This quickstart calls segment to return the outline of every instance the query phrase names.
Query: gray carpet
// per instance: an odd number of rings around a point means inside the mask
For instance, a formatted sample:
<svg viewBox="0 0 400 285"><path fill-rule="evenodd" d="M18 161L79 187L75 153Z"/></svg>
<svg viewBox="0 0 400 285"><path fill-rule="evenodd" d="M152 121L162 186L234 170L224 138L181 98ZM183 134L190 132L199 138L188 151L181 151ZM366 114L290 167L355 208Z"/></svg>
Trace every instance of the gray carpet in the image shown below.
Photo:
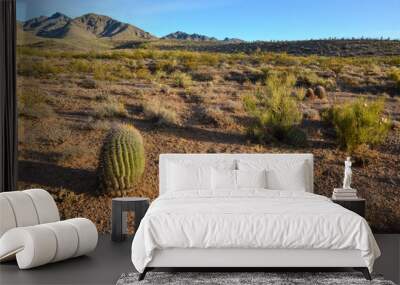
<svg viewBox="0 0 400 285"><path fill-rule="evenodd" d="M141 284L139 285L154 284L161 285L165 284L178 285L190 284L235 285L250 284L287 285L309 284L344 285L351 284L357 285L361 284L376 285L396 285L391 281L384 280L381 276L374 276L372 281L366 280L361 273L355 272L322 272L318 273L304 272L281 272L277 273L269 272L233 272L218 272L214 273L202 272L177 272L173 273L167 272L148 272L144 280L138 282L138 273L133 273L123 274L117 282L117 285L132 285Z"/></svg>

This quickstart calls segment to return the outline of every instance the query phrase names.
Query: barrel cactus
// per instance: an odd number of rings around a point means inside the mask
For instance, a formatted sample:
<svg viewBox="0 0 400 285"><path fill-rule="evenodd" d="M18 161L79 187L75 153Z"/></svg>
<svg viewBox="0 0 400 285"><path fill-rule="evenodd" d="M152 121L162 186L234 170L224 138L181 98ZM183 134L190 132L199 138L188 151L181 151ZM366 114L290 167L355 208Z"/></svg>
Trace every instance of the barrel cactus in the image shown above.
<svg viewBox="0 0 400 285"><path fill-rule="evenodd" d="M98 170L99 188L100 192L122 192L133 187L134 185L142 175L144 171L145 161L145 157L143 144L143 140L138 130L137 130L131 125L124 124L115 126L110 130L106 137L100 153L99 166Z"/></svg>
<svg viewBox="0 0 400 285"><path fill-rule="evenodd" d="M302 147L307 146L308 141L307 140L307 134L301 129L297 127L292 127L288 132L286 136L287 143L294 146Z"/></svg>
<svg viewBox="0 0 400 285"><path fill-rule="evenodd" d="M315 90L315 95L320 99L326 99L327 97L327 93L324 87L320 85L318 85Z"/></svg>

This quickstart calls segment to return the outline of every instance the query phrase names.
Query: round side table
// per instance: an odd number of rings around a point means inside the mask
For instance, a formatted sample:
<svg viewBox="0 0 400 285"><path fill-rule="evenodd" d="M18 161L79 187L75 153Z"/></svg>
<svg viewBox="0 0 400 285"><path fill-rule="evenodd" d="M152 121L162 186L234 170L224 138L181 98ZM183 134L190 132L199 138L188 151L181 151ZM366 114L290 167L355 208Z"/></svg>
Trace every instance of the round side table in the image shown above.
<svg viewBox="0 0 400 285"><path fill-rule="evenodd" d="M137 229L149 206L150 202L150 198L136 197L123 197L112 199L112 230L111 237L112 241L122 241L126 239L127 233L127 212L132 210L135 214L135 230Z"/></svg>

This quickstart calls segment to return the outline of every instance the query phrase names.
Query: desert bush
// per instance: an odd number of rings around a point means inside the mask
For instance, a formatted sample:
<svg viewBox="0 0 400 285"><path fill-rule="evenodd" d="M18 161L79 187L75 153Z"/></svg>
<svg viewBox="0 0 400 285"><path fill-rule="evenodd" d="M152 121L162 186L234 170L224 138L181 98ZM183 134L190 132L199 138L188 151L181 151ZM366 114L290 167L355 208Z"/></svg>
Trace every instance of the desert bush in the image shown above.
<svg viewBox="0 0 400 285"><path fill-rule="evenodd" d="M38 78L42 77L46 77L50 75L61 73L61 69L59 66L55 65L55 61L45 60L36 61L28 60L19 60L17 66L17 71L19 75L26 76L38 77Z"/></svg>
<svg viewBox="0 0 400 285"><path fill-rule="evenodd" d="M110 130L105 139L102 147L100 153L98 170L99 192L107 192L124 191L133 187L143 174L145 166L145 155L142 136L133 126L125 124L115 126Z"/></svg>
<svg viewBox="0 0 400 285"><path fill-rule="evenodd" d="M363 99L359 99L355 101L341 105L332 106L331 110L325 112L324 118L331 121L335 129L338 143L340 147L352 152L360 146L364 144L369 145L376 145L382 143L386 138L391 125L389 120L385 118L383 113L384 109L384 102L382 99L370 102Z"/></svg>
<svg viewBox="0 0 400 285"><path fill-rule="evenodd" d="M201 108L199 111L200 118L199 118L201 123L205 124L209 124L213 125L217 127L228 126L232 126L234 123L233 119L222 111L220 108L216 107L210 107L208 108Z"/></svg>
<svg viewBox="0 0 400 285"><path fill-rule="evenodd" d="M319 85L329 90L333 89L336 85L336 84L335 80L318 76L315 72L311 72L303 71L298 74L297 80L297 84L301 86L308 87L314 87Z"/></svg>
<svg viewBox="0 0 400 285"><path fill-rule="evenodd" d="M129 80L130 79L134 79L136 76L134 72L133 72L127 67L123 65L117 65L114 69L113 71L115 76L121 79L125 79Z"/></svg>
<svg viewBox="0 0 400 285"><path fill-rule="evenodd" d="M312 109L305 109L303 112L303 117L306 119L317 121L319 121L321 117L320 118L320 114L318 110Z"/></svg>
<svg viewBox="0 0 400 285"><path fill-rule="evenodd" d="M42 144L47 145L60 145L64 143L70 138L72 133L71 129L64 125L57 124L44 122L41 122L40 126L38 130L36 130L40 132L40 139Z"/></svg>
<svg viewBox="0 0 400 285"><path fill-rule="evenodd" d="M291 96L295 83L295 79L293 75L281 74L279 75L270 75L267 81L265 88L256 90L255 94L244 96L244 107L250 116L254 118L255 124L249 128L250 133L262 140L272 135L274 137L279 140L285 140L289 130L299 123L301 122L302 116L297 99Z"/></svg>
<svg viewBox="0 0 400 285"><path fill-rule="evenodd" d="M113 100L109 93L100 91L95 97L95 100L98 101L111 101Z"/></svg>
<svg viewBox="0 0 400 285"><path fill-rule="evenodd" d="M78 158L81 157L87 153L87 150L83 149L81 146L73 145L70 145L63 147L61 152L60 152L58 157L56 158L58 163L67 163L73 161Z"/></svg>
<svg viewBox="0 0 400 285"><path fill-rule="evenodd" d="M290 145L303 147L307 145L308 141L307 140L307 134L301 129L297 127L293 127L289 129L286 135L285 140Z"/></svg>
<svg viewBox="0 0 400 285"><path fill-rule="evenodd" d="M195 72L191 75L193 80L202 82L206 82L213 81L214 79L214 75L208 72Z"/></svg>
<svg viewBox="0 0 400 285"><path fill-rule="evenodd" d="M175 72L172 77L174 82L174 86L178 87L185 88L189 87L192 83L192 80L190 76L185 73L181 72Z"/></svg>
<svg viewBox="0 0 400 285"><path fill-rule="evenodd" d="M94 71L94 79L104 81L115 81L119 79L113 73L111 68L105 64L97 64L93 67Z"/></svg>
<svg viewBox="0 0 400 285"><path fill-rule="evenodd" d="M398 68L394 68L390 70L389 75L389 79L393 80L398 90L400 91L400 69Z"/></svg>
<svg viewBox="0 0 400 285"><path fill-rule="evenodd" d="M110 98L105 102L95 105L93 109L93 116L97 118L105 118L120 117L124 117L128 116L128 112L124 104L120 102L119 102L115 99Z"/></svg>
<svg viewBox="0 0 400 285"><path fill-rule="evenodd" d="M88 78L82 80L81 81L78 85L83 88L88 89L95 89L97 88L97 84L96 80Z"/></svg>
<svg viewBox="0 0 400 285"><path fill-rule="evenodd" d="M140 69L136 70L135 74L137 79L151 80L153 77L150 71L148 70L150 69L144 68L138 68Z"/></svg>
<svg viewBox="0 0 400 285"><path fill-rule="evenodd" d="M31 118L37 118L37 119L50 117L54 115L54 111L52 107L47 103L47 96L37 88L30 88L28 89L24 89L20 90L17 94L17 101L18 111L19 115Z"/></svg>
<svg viewBox="0 0 400 285"><path fill-rule="evenodd" d="M178 120L177 115L175 111L167 107L163 106L161 100L157 99L153 99L146 102L142 105L144 116L148 119L156 122L161 125L173 126L178 124Z"/></svg>
<svg viewBox="0 0 400 285"><path fill-rule="evenodd" d="M303 101L306 95L306 89L305 89L301 87L295 87L293 90L293 94L299 101Z"/></svg>
<svg viewBox="0 0 400 285"><path fill-rule="evenodd" d="M93 72L93 67L92 63L88 60L84 59L73 59L69 64L68 68L71 72L82 73L89 73Z"/></svg>
<svg viewBox="0 0 400 285"><path fill-rule="evenodd" d="M355 76L348 74L342 74L339 78L343 83L346 87L351 88L358 88L362 85L362 81L363 81L361 77Z"/></svg>

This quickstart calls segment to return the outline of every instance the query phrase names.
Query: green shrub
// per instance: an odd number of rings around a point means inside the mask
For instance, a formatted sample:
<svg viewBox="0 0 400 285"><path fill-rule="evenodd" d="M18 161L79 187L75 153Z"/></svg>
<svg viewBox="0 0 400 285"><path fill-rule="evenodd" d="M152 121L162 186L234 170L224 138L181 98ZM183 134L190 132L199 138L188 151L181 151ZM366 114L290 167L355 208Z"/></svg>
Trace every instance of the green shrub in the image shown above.
<svg viewBox="0 0 400 285"><path fill-rule="evenodd" d="M124 191L133 187L143 174L145 165L145 155L142 136L134 127L126 124L113 127L109 132L106 137L100 152L99 165L98 170L99 188L100 192L105 192Z"/></svg>
<svg viewBox="0 0 400 285"><path fill-rule="evenodd" d="M307 140L307 134L301 129L297 127L292 127L287 133L286 138L286 142L291 145L296 146L306 146L308 141Z"/></svg>
<svg viewBox="0 0 400 285"><path fill-rule="evenodd" d="M244 101L244 108L252 118L253 117L255 124L250 127L250 133L263 140L271 135L279 140L283 140L286 138L288 131L300 122L302 118L302 116L297 99L291 96L295 83L295 79L293 75L282 74L278 75L272 75L267 79L265 88L259 89L252 95L245 96Z"/></svg>
<svg viewBox="0 0 400 285"><path fill-rule="evenodd" d="M352 152L360 146L364 144L369 145L376 145L382 143L386 138L391 125L390 121L383 117L384 105L384 100L378 100L371 102L369 102L363 99L356 100L356 101L339 106L335 106L330 110L325 112L324 118L331 121L335 129L338 143L340 147Z"/></svg>

